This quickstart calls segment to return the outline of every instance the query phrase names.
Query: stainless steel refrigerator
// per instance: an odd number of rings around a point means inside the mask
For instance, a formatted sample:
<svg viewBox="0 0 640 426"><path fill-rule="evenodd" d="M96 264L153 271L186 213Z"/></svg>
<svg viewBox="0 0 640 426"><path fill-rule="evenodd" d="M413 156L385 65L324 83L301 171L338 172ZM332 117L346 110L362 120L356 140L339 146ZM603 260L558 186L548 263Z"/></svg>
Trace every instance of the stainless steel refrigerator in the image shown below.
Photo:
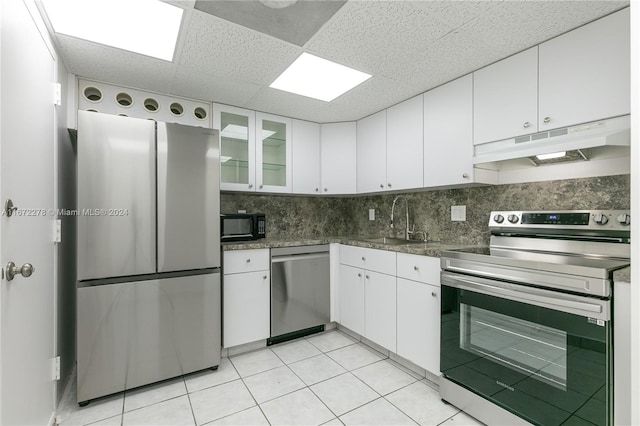
<svg viewBox="0 0 640 426"><path fill-rule="evenodd" d="M219 133L215 130L83 111L79 111L77 136L78 176L77 394L78 402L83 404L95 398L206 368L216 368L220 360L220 237L219 214Z"/></svg>

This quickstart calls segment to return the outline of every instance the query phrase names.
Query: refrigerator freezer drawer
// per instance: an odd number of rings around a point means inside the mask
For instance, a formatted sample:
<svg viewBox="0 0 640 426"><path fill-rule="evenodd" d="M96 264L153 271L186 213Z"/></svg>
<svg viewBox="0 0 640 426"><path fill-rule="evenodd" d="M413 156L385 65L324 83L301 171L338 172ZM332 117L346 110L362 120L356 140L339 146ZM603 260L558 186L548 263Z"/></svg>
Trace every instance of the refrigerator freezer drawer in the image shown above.
<svg viewBox="0 0 640 426"><path fill-rule="evenodd" d="M153 121L82 111L78 111L78 264L78 280L83 280L156 273L155 204L155 125Z"/></svg>
<svg viewBox="0 0 640 426"><path fill-rule="evenodd" d="M209 129L159 122L157 126L158 230L158 271L163 272L220 267L219 142L218 131Z"/></svg>
<svg viewBox="0 0 640 426"><path fill-rule="evenodd" d="M77 296L77 371L77 395L80 402L188 373L219 365L221 348L220 333L220 273L211 273L173 278L78 288Z"/></svg>

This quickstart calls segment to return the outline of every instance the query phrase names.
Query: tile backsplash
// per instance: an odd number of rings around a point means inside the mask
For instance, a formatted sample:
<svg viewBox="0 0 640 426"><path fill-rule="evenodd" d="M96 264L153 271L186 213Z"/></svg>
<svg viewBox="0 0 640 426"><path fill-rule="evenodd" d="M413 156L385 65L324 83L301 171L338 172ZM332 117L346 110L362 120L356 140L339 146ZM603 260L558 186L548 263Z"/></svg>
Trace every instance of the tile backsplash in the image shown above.
<svg viewBox="0 0 640 426"><path fill-rule="evenodd" d="M358 195L350 197L322 197L283 195L269 195L225 192L221 194L221 211L225 213L242 209L248 212L264 212L267 218L267 236L277 238L286 238L354 235L363 236L401 236L405 227L405 199L399 198L395 211L395 230L390 227L390 216L393 199L400 194L407 198L409 209L409 221L411 226L415 223L415 229L427 232L430 240L464 244L487 244L489 237L487 226L491 210L562 210L585 209L628 209L630 205L630 175L619 175L602 177L492 186L469 187L454 189L371 195ZM451 206L466 206L466 221L451 221ZM375 220L369 221L369 209L375 209Z"/></svg>

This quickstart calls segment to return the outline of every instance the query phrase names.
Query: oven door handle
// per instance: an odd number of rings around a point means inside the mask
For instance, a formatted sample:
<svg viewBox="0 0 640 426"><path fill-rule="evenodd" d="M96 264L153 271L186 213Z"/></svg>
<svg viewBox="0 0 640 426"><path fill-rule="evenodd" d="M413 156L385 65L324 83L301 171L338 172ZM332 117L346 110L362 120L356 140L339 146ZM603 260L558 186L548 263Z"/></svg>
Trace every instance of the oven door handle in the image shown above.
<svg viewBox="0 0 640 426"><path fill-rule="evenodd" d="M592 303L575 299L587 299L580 296L574 296L562 293L539 289L476 277L469 277L445 272L441 272L441 284L447 286L507 299L514 301L532 304L546 308L608 321L610 318L609 301L598 301L602 303Z"/></svg>

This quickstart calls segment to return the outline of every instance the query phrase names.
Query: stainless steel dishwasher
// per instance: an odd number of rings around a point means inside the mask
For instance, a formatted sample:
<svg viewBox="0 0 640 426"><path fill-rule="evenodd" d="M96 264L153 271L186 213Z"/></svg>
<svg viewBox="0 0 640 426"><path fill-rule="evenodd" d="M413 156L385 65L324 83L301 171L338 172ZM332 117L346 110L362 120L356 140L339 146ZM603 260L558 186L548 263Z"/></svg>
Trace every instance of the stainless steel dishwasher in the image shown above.
<svg viewBox="0 0 640 426"><path fill-rule="evenodd" d="M271 336L267 344L274 344L324 330L324 325L330 321L330 282L329 245L314 245L293 247L275 248L271 249Z"/></svg>

